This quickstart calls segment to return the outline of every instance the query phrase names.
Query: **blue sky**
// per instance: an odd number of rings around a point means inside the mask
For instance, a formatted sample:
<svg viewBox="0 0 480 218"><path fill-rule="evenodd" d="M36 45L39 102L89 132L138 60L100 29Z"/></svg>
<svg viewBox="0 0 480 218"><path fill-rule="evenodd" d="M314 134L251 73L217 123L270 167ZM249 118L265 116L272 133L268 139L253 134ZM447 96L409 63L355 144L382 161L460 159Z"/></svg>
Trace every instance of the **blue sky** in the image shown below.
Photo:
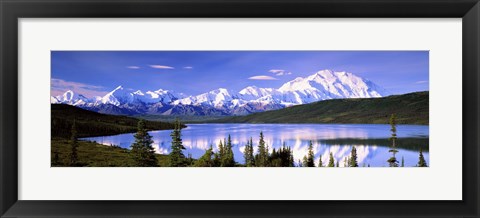
<svg viewBox="0 0 480 218"><path fill-rule="evenodd" d="M336 71L346 71L368 79L395 94L400 94L418 91L424 91L429 89L429 51L52 51L51 56L52 95L57 95L70 89L88 97L105 94L120 85L128 89L145 91L163 89L172 90L190 95L195 95L219 88L225 88L237 92L250 85L267 88L278 88L283 84L298 77L305 77L311 75L320 70L329 69Z"/></svg>

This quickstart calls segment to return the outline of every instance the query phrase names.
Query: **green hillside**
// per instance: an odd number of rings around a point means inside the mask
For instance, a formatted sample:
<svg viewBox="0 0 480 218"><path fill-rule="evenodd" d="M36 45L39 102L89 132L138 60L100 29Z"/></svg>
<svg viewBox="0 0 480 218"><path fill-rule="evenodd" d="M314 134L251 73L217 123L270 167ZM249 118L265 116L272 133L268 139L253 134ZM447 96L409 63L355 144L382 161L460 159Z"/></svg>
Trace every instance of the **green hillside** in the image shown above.
<svg viewBox="0 0 480 218"><path fill-rule="evenodd" d="M137 128L138 119L124 116L102 114L63 104L51 104L51 130L52 138L69 138L71 133L71 127L74 119L75 120L77 133L78 137L87 137L111 135L136 132ZM170 123L151 121L146 121L147 130L156 130L173 129L174 125Z"/></svg>
<svg viewBox="0 0 480 218"><path fill-rule="evenodd" d="M376 124L387 124L391 114L395 113L399 124L415 124L428 125L429 121L429 94L426 90L425 92L418 92L401 95L395 95L381 98L355 99L337 99L321 101L309 104L294 106L278 110L258 113L242 116L237 116L215 120L210 122L221 123L353 123Z"/></svg>

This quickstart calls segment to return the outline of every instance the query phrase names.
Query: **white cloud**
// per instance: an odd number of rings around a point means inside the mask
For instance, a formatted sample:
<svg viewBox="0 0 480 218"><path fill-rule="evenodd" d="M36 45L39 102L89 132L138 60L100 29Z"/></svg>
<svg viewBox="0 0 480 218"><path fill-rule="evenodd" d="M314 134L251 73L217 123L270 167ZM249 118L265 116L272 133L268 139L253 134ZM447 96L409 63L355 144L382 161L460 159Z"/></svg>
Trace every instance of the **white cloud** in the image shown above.
<svg viewBox="0 0 480 218"><path fill-rule="evenodd" d="M182 68L186 69L193 69L193 67L191 66L186 66Z"/></svg>
<svg viewBox="0 0 480 218"><path fill-rule="evenodd" d="M286 71L282 69L272 69L267 72L274 73L281 73Z"/></svg>
<svg viewBox="0 0 480 218"><path fill-rule="evenodd" d="M277 76L289 75L293 74L292 73L282 69L272 69L267 72L273 73Z"/></svg>
<svg viewBox="0 0 480 218"><path fill-rule="evenodd" d="M420 81L415 82L415 84L419 84L428 83L428 81L424 80Z"/></svg>
<svg viewBox="0 0 480 218"><path fill-rule="evenodd" d="M54 96L61 95L65 93L66 91L71 90L75 92L83 95L90 98L90 97L99 96L103 96L109 92L103 91L104 87L75 82L67 81L61 79L51 78L51 95Z"/></svg>
<svg viewBox="0 0 480 218"><path fill-rule="evenodd" d="M253 76L248 78L248 79L253 80L279 80L275 78L270 76L260 75L258 76Z"/></svg>
<svg viewBox="0 0 480 218"><path fill-rule="evenodd" d="M140 69L140 67L138 66L127 66L128 69Z"/></svg>
<svg viewBox="0 0 480 218"><path fill-rule="evenodd" d="M152 68L159 69L174 69L174 67L163 65L148 65Z"/></svg>

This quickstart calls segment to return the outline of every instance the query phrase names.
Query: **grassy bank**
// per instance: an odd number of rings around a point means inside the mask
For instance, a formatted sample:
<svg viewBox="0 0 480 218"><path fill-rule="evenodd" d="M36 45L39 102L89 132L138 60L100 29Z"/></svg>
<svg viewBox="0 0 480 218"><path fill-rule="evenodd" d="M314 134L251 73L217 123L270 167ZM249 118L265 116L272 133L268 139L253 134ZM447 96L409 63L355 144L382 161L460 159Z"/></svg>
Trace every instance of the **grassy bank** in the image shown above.
<svg viewBox="0 0 480 218"><path fill-rule="evenodd" d="M69 142L73 120L75 122L77 137L87 137L111 135L126 133L133 133L137 131L137 126L139 119L123 116L110 115L102 114L82 109L74 106L59 104L51 104L51 123L51 166L58 167L65 166L69 166L70 155L71 151L71 145ZM76 166L101 167L125 167L134 166L133 160L129 154L130 150L123 148L104 145L92 142L78 141L78 163ZM162 130L174 128L174 124L170 123L153 121L146 121L146 126L148 130ZM156 154L159 166L168 166L168 156L164 155Z"/></svg>
<svg viewBox="0 0 480 218"><path fill-rule="evenodd" d="M112 146L108 146L92 142L82 141L78 141L78 166L95 167L126 167L133 166L133 162L129 154L129 150L122 148ZM69 142L69 140L60 138L53 138L51 145L51 166L57 167L68 166L71 148ZM168 166L168 156L164 155L156 154L156 157L160 166ZM56 153L58 153L58 161L55 160Z"/></svg>

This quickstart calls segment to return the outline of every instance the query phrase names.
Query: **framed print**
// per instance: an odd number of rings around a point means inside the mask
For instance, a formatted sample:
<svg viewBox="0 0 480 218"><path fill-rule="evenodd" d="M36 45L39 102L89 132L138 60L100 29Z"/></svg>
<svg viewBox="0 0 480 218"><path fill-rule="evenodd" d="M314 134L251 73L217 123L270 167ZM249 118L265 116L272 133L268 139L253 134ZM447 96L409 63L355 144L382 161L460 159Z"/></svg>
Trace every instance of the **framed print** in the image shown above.
<svg viewBox="0 0 480 218"><path fill-rule="evenodd" d="M2 1L1 118L1 217L131 217L280 216L295 217L376 216L399 217L445 216L478 217L478 99L479 1L321 1L161 1L39 1Z"/></svg>

